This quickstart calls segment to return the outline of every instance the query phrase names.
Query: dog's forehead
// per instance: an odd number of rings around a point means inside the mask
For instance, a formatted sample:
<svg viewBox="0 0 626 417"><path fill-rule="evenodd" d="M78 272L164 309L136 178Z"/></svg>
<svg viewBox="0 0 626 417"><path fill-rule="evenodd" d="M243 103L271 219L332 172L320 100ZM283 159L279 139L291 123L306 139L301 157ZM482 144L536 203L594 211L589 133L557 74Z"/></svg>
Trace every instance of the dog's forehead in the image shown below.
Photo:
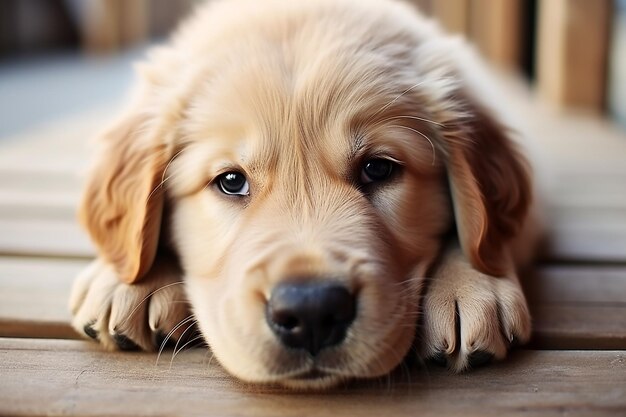
<svg viewBox="0 0 626 417"><path fill-rule="evenodd" d="M239 159L249 165L262 169L286 161L313 164L343 169L365 140L375 140L385 136L381 132L381 122L395 115L412 114L417 110L409 105L410 95L403 95L415 82L399 69L391 67L373 52L369 54L348 50L338 56L329 56L330 52L321 51L307 61L269 48L266 54L257 53L228 67L224 67L207 82L194 98L189 115L191 130L187 135L201 141L217 141L232 149L236 148Z"/></svg>

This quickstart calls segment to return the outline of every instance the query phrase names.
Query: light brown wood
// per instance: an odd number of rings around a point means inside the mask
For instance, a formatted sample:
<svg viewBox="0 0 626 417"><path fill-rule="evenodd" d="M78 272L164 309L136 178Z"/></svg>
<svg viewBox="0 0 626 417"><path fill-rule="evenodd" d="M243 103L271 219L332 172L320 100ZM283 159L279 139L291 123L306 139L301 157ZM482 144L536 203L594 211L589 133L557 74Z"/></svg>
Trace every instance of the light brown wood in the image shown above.
<svg viewBox="0 0 626 417"><path fill-rule="evenodd" d="M120 36L122 44L126 46L144 42L147 41L149 33L149 22L150 0L134 0L130 1L126 0L121 2L120 7L120 14L118 17L120 20Z"/></svg>
<svg viewBox="0 0 626 417"><path fill-rule="evenodd" d="M87 265L87 261L73 261L66 259L61 260L40 258L20 258L0 257L0 337L30 337L73 338L78 337L69 325L71 317L67 305L71 284L79 271Z"/></svg>
<svg viewBox="0 0 626 417"><path fill-rule="evenodd" d="M470 39L476 44L478 48L489 61L503 68L518 70L521 62L521 43L523 34L521 22L524 10L522 0L470 0L469 5L469 20L468 31Z"/></svg>
<svg viewBox="0 0 626 417"><path fill-rule="evenodd" d="M468 33L469 25L469 18L470 0L435 0L432 4L433 16L438 19L444 28L451 33L463 34L464 35Z"/></svg>
<svg viewBox="0 0 626 417"><path fill-rule="evenodd" d="M423 14L428 15L432 15L433 3L442 0L409 0L409 2L415 5Z"/></svg>
<svg viewBox="0 0 626 417"><path fill-rule="evenodd" d="M95 256L95 252L89 239L86 234L79 226L75 220L56 220L18 219L0 220L0 255L22 255L50 257L74 257L87 258Z"/></svg>
<svg viewBox="0 0 626 417"><path fill-rule="evenodd" d="M537 75L540 92L550 100L561 105L582 107L601 111L604 105L606 79L607 57L611 4L610 0L540 0L539 5L537 69Z"/></svg>
<svg viewBox="0 0 626 417"><path fill-rule="evenodd" d="M523 280L533 312L535 329L534 347L538 348L599 349L626 349L626 293L626 267L568 266L549 265L523 276ZM0 337L75 338L75 334L70 325L70 317L67 307L67 300L73 279L88 262L75 260L0 257Z"/></svg>
<svg viewBox="0 0 626 417"><path fill-rule="evenodd" d="M119 20L121 0L86 0L82 8L83 12L80 20L81 40L84 48L87 52L94 53L112 52L118 49L121 45L120 30L120 20Z"/></svg>
<svg viewBox="0 0 626 417"><path fill-rule="evenodd" d="M104 353L88 342L0 339L0 374L4 375L0 392L0 414L17 416L49 414L96 415L175 415L230 416L269 416L274 417L296 415L379 416L417 415L490 416L514 415L539 416L622 416L626 411L626 355L622 351L584 352L523 351L515 353L504 363L462 375L455 375L439 368L417 369L410 368L396 373L389 379L359 383L322 394L298 394L274 387L246 387L229 376L201 349L181 353L171 361L171 351L164 354L157 363L155 354Z"/></svg>

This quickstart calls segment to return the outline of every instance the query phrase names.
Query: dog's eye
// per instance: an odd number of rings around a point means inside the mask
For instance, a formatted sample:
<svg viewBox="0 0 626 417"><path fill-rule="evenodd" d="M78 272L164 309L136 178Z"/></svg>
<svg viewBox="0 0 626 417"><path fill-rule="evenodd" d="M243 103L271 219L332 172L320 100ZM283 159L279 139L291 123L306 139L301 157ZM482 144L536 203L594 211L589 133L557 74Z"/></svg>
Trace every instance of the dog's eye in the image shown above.
<svg viewBox="0 0 626 417"><path fill-rule="evenodd" d="M361 183L365 184L369 184L374 182L383 181L389 178L393 174L395 163L388 159L376 158L374 159L366 160L362 168L360 176Z"/></svg>
<svg viewBox="0 0 626 417"><path fill-rule="evenodd" d="M242 173L234 171L230 171L225 173L218 176L217 181L219 188L222 192L228 195L236 195L245 196L249 195L249 184L246 178Z"/></svg>

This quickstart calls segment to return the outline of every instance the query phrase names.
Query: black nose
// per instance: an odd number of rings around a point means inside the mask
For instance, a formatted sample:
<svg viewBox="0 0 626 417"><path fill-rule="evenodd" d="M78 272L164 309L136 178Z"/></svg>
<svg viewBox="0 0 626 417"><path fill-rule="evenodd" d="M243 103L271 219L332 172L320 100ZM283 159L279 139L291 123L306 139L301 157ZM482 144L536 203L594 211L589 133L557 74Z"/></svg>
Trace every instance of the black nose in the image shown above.
<svg viewBox="0 0 626 417"><path fill-rule="evenodd" d="M347 329L355 318L355 297L344 287L337 284L314 282L305 283L284 283L275 287L267 305L266 318L270 327L284 345L294 348L304 349L315 355L323 348L336 345L344 339Z"/></svg>

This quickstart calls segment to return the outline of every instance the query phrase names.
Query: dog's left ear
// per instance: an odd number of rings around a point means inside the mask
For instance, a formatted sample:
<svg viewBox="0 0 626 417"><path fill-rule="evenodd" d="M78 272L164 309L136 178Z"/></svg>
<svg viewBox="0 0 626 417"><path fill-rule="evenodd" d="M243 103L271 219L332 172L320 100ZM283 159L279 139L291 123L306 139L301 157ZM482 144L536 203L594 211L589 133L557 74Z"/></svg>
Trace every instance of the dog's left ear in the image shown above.
<svg viewBox="0 0 626 417"><path fill-rule="evenodd" d="M442 136L454 209L457 231L462 249L474 267L482 272L495 276L504 276L510 267L510 259L507 250L507 242L516 235L524 222L531 198L531 188L528 168L525 160L509 138L507 130L487 109L470 99L465 101L462 115L453 122L445 125Z"/></svg>

